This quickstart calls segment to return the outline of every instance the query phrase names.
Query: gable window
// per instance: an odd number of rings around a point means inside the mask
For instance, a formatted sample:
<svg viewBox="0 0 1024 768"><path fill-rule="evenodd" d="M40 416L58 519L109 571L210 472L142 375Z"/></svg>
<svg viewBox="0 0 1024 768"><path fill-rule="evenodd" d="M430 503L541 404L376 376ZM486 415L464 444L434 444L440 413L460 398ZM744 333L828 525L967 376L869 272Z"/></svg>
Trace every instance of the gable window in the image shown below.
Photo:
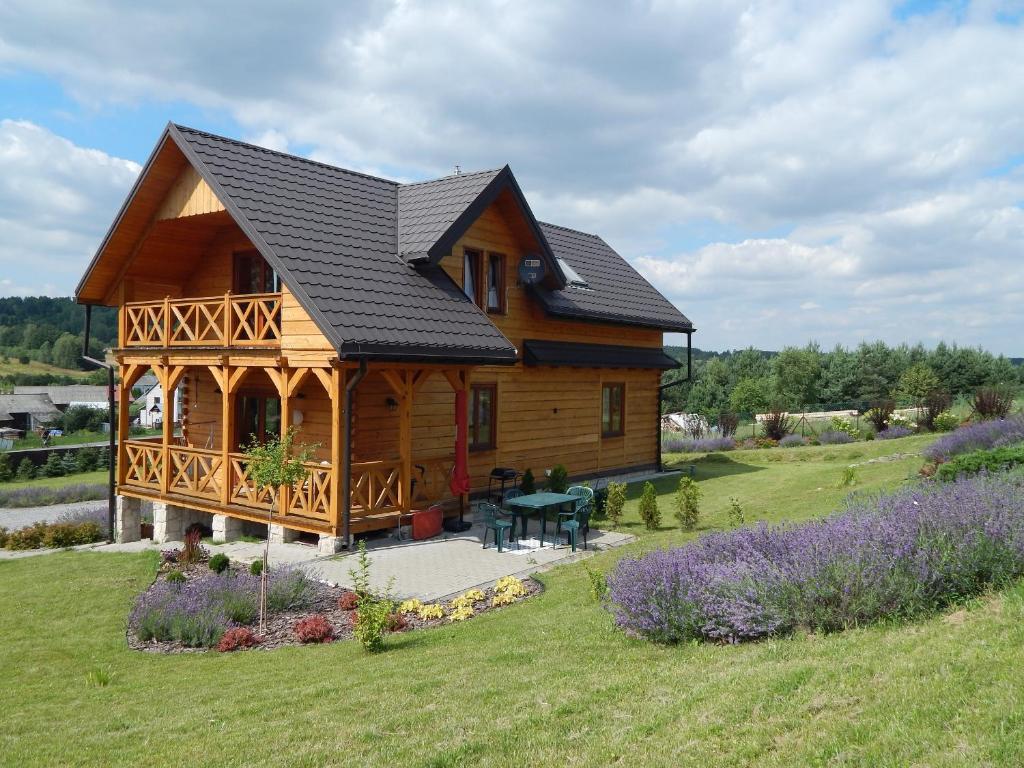
<svg viewBox="0 0 1024 768"><path fill-rule="evenodd" d="M275 270L270 267L259 252L254 250L234 253L233 292L237 294L249 294L272 293L281 291L280 282Z"/></svg>
<svg viewBox="0 0 1024 768"><path fill-rule="evenodd" d="M469 450L486 450L493 449L496 444L496 384L492 383L485 384L475 384L471 386L470 394L468 427L469 435Z"/></svg>
<svg viewBox="0 0 1024 768"><path fill-rule="evenodd" d="M602 437L616 437L624 434L624 401L625 385L621 383L603 383L602 388Z"/></svg>
<svg viewBox="0 0 1024 768"><path fill-rule="evenodd" d="M489 253L487 263L488 267L487 276L486 306L487 312L498 313L506 312L505 301L505 262L503 254Z"/></svg>
<svg viewBox="0 0 1024 768"><path fill-rule="evenodd" d="M488 312L501 314L506 311L505 256L499 253L487 253L465 248L463 258L463 290L466 296L478 306Z"/></svg>
<svg viewBox="0 0 1024 768"><path fill-rule="evenodd" d="M476 251L465 249L464 254L463 277L463 288L464 292L469 299L479 305L479 301L481 282L480 265L482 258L482 254Z"/></svg>

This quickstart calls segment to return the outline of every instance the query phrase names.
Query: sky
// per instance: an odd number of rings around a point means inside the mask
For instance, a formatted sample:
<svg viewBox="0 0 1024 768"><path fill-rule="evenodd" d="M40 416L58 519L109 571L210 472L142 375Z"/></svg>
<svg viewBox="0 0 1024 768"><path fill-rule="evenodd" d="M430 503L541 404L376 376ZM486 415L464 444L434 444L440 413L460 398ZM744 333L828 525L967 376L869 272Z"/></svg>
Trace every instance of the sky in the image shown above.
<svg viewBox="0 0 1024 768"><path fill-rule="evenodd" d="M70 295L168 120L366 172L406 181L510 164L539 219L599 234L677 305L698 327L693 344L704 349L779 348L789 344L854 345L864 340L934 344L940 339L1021 357L1024 285L1024 2L805 2L801 0L631 3L513 0L432 3L397 0L358 3L146 2L5 0L0 1L0 295Z"/></svg>

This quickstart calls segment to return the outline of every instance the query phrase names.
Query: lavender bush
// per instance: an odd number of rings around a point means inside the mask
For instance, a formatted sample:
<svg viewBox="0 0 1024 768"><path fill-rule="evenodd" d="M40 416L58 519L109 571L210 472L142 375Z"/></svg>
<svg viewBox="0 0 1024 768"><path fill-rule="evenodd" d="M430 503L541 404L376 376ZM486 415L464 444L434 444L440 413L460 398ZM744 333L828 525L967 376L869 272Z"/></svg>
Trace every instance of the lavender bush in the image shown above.
<svg viewBox="0 0 1024 768"><path fill-rule="evenodd" d="M823 445L827 445L846 444L855 442L855 438L846 432L829 430L821 433L818 437L819 442Z"/></svg>
<svg viewBox="0 0 1024 768"><path fill-rule="evenodd" d="M679 437L668 437L663 442L663 450L667 452L686 453L728 451L735 449L735 440L730 437L726 437L695 439L687 439Z"/></svg>
<svg viewBox="0 0 1024 768"><path fill-rule="evenodd" d="M1024 416L1016 415L1005 419L980 422L962 426L938 439L924 450L925 458L940 463L956 455L982 449L989 449L1024 442Z"/></svg>
<svg viewBox="0 0 1024 768"><path fill-rule="evenodd" d="M233 626L251 624L257 617L260 578L249 573L229 570L221 574L208 572L180 584L165 580L159 581L138 599L131 615L130 622L140 640L175 641L190 647L210 647L216 644L227 629ZM297 569L284 568L271 571L268 576L268 609L271 613L304 608L311 604L316 592L316 585L304 572Z"/></svg>
<svg viewBox="0 0 1024 768"><path fill-rule="evenodd" d="M779 447L789 447L802 446L806 444L806 440L803 436L795 434L790 434L782 438L779 442Z"/></svg>
<svg viewBox="0 0 1024 768"><path fill-rule="evenodd" d="M733 643L787 633L801 627L817 631L834 631L883 619L910 617L939 609L1024 574L1024 479L1005 475L908 488L888 495L853 497L844 513L810 523L775 526L760 525L707 536L681 549L655 551L639 559L623 559L609 579L609 601L618 625L630 633L665 643L699 639Z"/></svg>
<svg viewBox="0 0 1024 768"><path fill-rule="evenodd" d="M891 426L879 432L874 436L878 439L893 439L905 437L912 435L915 432L909 428L901 426Z"/></svg>
<svg viewBox="0 0 1024 768"><path fill-rule="evenodd" d="M106 499L108 494L107 486L100 484L88 484L78 483L55 488L45 487L31 487L0 491L0 508L14 508L42 506L64 503L72 503L82 501Z"/></svg>

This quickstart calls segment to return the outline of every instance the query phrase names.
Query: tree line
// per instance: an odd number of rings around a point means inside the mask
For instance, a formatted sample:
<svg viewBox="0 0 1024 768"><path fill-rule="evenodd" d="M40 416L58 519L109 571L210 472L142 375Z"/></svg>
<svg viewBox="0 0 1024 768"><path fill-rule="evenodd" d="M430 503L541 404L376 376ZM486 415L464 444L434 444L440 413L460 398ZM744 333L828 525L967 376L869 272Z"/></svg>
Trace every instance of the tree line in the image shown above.
<svg viewBox="0 0 1024 768"><path fill-rule="evenodd" d="M1024 366L979 348L942 343L928 350L922 344L890 346L883 342L863 343L852 349L840 346L825 352L814 342L802 347L787 347L776 353L751 348L720 353L693 350L693 379L663 391L663 413L686 411L712 418L723 412L746 414L781 408L789 410L862 408L889 398L905 404L916 404L931 391L941 390L951 396L971 395L980 387L991 385L1018 388L1024 383ZM665 372L662 383L678 382L686 377L686 348L668 347L667 352L684 364L681 368Z"/></svg>
<svg viewBox="0 0 1024 768"><path fill-rule="evenodd" d="M23 363L35 361L70 369L82 368L81 356L85 309L67 297L0 297L0 356ZM103 349L116 344L117 328L117 314L114 308L95 307L93 311L90 344L90 356L102 357Z"/></svg>

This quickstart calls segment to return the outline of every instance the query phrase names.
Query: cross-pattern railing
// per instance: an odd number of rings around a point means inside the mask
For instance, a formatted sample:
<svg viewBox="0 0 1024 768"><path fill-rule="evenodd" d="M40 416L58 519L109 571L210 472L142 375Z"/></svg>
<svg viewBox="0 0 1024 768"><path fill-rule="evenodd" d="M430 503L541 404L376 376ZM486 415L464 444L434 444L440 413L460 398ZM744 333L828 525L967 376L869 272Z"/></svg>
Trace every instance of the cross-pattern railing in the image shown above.
<svg viewBox="0 0 1024 768"><path fill-rule="evenodd" d="M287 503L286 514L290 515L327 520L331 517L331 466L308 462L304 465L309 472L308 476L303 482L292 487L287 494Z"/></svg>
<svg viewBox="0 0 1024 768"><path fill-rule="evenodd" d="M449 482L455 461L454 456L446 456L426 459L413 459L413 484L411 496L414 503L435 503L452 495L449 488Z"/></svg>
<svg viewBox="0 0 1024 768"><path fill-rule="evenodd" d="M270 488L259 489L248 475L248 469L244 454L229 454L230 472L230 491L229 502L240 505L269 511L273 500Z"/></svg>
<svg viewBox="0 0 1024 768"><path fill-rule="evenodd" d="M169 492L205 499L220 500L223 477L222 469L222 456L220 452L202 449L170 447L168 453L170 473L169 484Z"/></svg>
<svg viewBox="0 0 1024 768"><path fill-rule="evenodd" d="M399 507L400 460L376 460L375 461L353 462L351 466L351 501L354 514L370 514L378 512L393 511Z"/></svg>
<svg viewBox="0 0 1024 768"><path fill-rule="evenodd" d="M163 449L161 444L150 442L126 440L124 444L126 461L125 474L125 483L150 488L161 489L163 464Z"/></svg>
<svg viewBox="0 0 1024 768"><path fill-rule="evenodd" d="M124 309L123 347L188 347L205 346L226 347L279 346L281 341L281 319L282 295L278 293L265 293L182 299L166 299L157 301L126 303Z"/></svg>

